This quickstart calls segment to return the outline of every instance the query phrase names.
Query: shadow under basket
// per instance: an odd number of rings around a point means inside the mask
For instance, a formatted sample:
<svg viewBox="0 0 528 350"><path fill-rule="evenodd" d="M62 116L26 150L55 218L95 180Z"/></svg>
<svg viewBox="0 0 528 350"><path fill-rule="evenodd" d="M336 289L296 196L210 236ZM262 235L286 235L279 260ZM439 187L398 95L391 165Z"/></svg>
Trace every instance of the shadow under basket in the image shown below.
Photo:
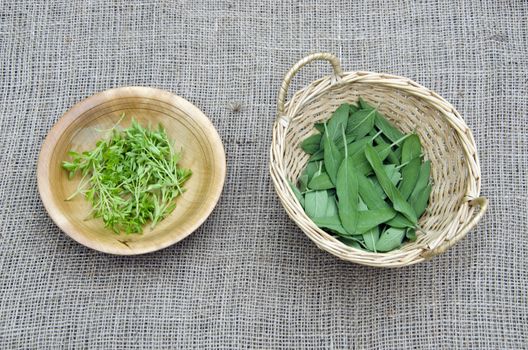
<svg viewBox="0 0 528 350"><path fill-rule="evenodd" d="M385 267L399 267L414 264L433 257L444 252L462 238L475 226L486 210L489 201L484 197L480 197L480 167L474 139L471 131L453 106L436 93L404 77L368 72L342 72L339 61L335 56L327 53L317 53L302 59L287 73L281 87L278 100L278 116L274 124L271 150L270 171L278 195L288 215L318 247L344 260L370 266ZM416 241L403 244L399 249L386 253L373 253L347 246L314 224L306 214L290 188L288 181L296 182L309 157L299 146L302 140L315 132L314 123L327 120L342 103L356 103L360 96L375 107L399 129L406 133L414 131L418 134L422 143L424 158L431 161L432 192L427 210L420 219ZM293 95L289 102L285 103L288 88L293 77L302 67L315 60L325 60L331 63L335 74L313 82Z"/></svg>

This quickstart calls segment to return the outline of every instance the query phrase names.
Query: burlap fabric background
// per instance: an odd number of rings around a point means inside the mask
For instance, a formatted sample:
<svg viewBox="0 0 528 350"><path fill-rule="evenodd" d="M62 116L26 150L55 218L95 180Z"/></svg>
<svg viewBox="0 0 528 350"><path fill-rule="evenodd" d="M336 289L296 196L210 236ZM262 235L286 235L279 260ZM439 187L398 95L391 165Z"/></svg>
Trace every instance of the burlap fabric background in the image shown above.
<svg viewBox="0 0 528 350"><path fill-rule="evenodd" d="M528 348L528 204L528 117L528 3L524 1L375 1L371 2L275 1L28 1L0 1L0 349L71 348L94 349L197 348L274 348L443 349L460 348L515 349ZM448 253L429 262L397 270L373 269L345 263L317 249L285 215L268 176L268 153L278 90L283 74L300 58L314 51L328 51L339 55L346 70L362 69L405 75L439 92L456 106L475 133L482 163L483 193L491 198L490 209L478 228ZM100 90L127 85L153 86L175 92L202 108L218 129L227 151L228 175L223 195L211 218L189 238L172 247L146 256L118 257L96 253L68 239L49 219L39 199L35 175L39 148L49 129L71 105ZM296 80L295 89L331 71L325 63L308 66ZM232 111L226 106L233 101L241 102L241 112Z"/></svg>

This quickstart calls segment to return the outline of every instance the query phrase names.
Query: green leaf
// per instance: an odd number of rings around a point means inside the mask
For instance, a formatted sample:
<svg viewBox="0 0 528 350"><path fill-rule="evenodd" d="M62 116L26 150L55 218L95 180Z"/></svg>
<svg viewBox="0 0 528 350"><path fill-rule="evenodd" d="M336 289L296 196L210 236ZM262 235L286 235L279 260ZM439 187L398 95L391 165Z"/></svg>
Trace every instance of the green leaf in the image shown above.
<svg viewBox="0 0 528 350"><path fill-rule="evenodd" d="M359 97L358 102L359 100L359 105L361 108L362 109L375 109L372 105L368 103L361 97Z"/></svg>
<svg viewBox="0 0 528 350"><path fill-rule="evenodd" d="M348 157L342 161L337 174L336 187L337 198L339 199L338 206L339 216L343 226L348 234L355 234L358 221L358 181L352 158Z"/></svg>
<svg viewBox="0 0 528 350"><path fill-rule="evenodd" d="M304 175L305 175L308 177L307 184L319 170L322 164L322 162L308 162L308 163L301 176Z"/></svg>
<svg viewBox="0 0 528 350"><path fill-rule="evenodd" d="M352 135L357 138L361 138L366 135L373 129L376 115L376 110L372 109L373 110L360 110L354 113L349 119L346 131L347 136Z"/></svg>
<svg viewBox="0 0 528 350"><path fill-rule="evenodd" d="M323 190L330 189L335 187L330 178L326 172L321 172L313 177L310 181L308 185L309 188L313 190Z"/></svg>
<svg viewBox="0 0 528 350"><path fill-rule="evenodd" d="M367 249L374 252L377 252L376 245L380 235L379 230L377 226L363 234L363 239L365 243Z"/></svg>
<svg viewBox="0 0 528 350"><path fill-rule="evenodd" d="M349 115L349 110L350 106L346 103L344 103L338 107L331 117L327 123L327 127L325 133L327 133L332 141L336 141L340 137L342 128L347 128L348 119Z"/></svg>
<svg viewBox="0 0 528 350"><path fill-rule="evenodd" d="M378 190L372 181L364 175L359 173L357 173L359 192L359 196L365 203L369 209L374 209L387 208L388 204L384 200L385 194L380 186ZM381 190L381 196L380 194L379 190Z"/></svg>
<svg viewBox="0 0 528 350"><path fill-rule="evenodd" d="M387 225L392 227L399 228L412 228L416 226L416 225L411 222L404 216L400 213L398 213L394 218L386 222Z"/></svg>
<svg viewBox="0 0 528 350"><path fill-rule="evenodd" d="M417 238L415 229L411 228L408 228L406 232L406 237L409 241L413 242L416 241L416 237Z"/></svg>
<svg viewBox="0 0 528 350"><path fill-rule="evenodd" d="M411 160L407 165L403 166L401 172L402 180L398 188L404 199L407 200L410 196L415 187L418 180L419 175L421 167L421 159L422 158L418 157Z"/></svg>
<svg viewBox="0 0 528 350"><path fill-rule="evenodd" d="M374 186L371 188L374 192L375 190L376 195L383 199L387 198L386 197L386 195L378 181L376 177L374 176L369 176L368 179L372 184Z"/></svg>
<svg viewBox="0 0 528 350"><path fill-rule="evenodd" d="M308 216L312 219L324 217L326 213L329 198L326 190L321 191L317 191L307 192L305 195L305 211Z"/></svg>
<svg viewBox="0 0 528 350"><path fill-rule="evenodd" d="M358 222L357 227L356 234L362 234L375 227L391 219L396 215L396 211L389 207L385 208L375 209L364 211L360 211L358 217Z"/></svg>
<svg viewBox="0 0 528 350"><path fill-rule="evenodd" d="M400 131L386 119L384 117L381 113L377 113L376 116L375 123L374 123L377 128L391 141L396 142L403 137L404 137L404 134Z"/></svg>
<svg viewBox="0 0 528 350"><path fill-rule="evenodd" d="M334 184L336 183L337 173L343 159L343 156L335 144L329 136L328 130L326 130L324 138L324 164L327 172L330 178Z"/></svg>
<svg viewBox="0 0 528 350"><path fill-rule="evenodd" d="M304 174L299 177L299 190L302 192L306 192L308 188L308 186L309 176L306 174Z"/></svg>
<svg viewBox="0 0 528 350"><path fill-rule="evenodd" d="M314 126L314 128L322 134L324 133L324 123L315 123Z"/></svg>
<svg viewBox="0 0 528 350"><path fill-rule="evenodd" d="M319 149L318 151L311 155L310 159L309 157L309 162L323 160L324 158L324 151L323 149Z"/></svg>
<svg viewBox="0 0 528 350"><path fill-rule="evenodd" d="M427 186L414 197L412 195L409 201L413 208L416 213L417 217L419 217L424 213L426 208L428 204L429 198L432 190L432 186L430 184Z"/></svg>
<svg viewBox="0 0 528 350"><path fill-rule="evenodd" d="M371 141L371 137L365 137L351 142L347 142L346 147L347 145L348 153L349 155L353 155L357 153L363 153L363 150L365 145L370 143ZM340 151L344 151L345 146L342 142L338 147Z"/></svg>
<svg viewBox="0 0 528 350"><path fill-rule="evenodd" d="M430 180L431 163L428 159L427 161L423 162L420 168L420 171L419 176L414 189L412 193L411 192L411 197L415 196L424 189L429 184Z"/></svg>
<svg viewBox="0 0 528 350"><path fill-rule="evenodd" d="M384 170L383 165L376 151L370 146L368 144L365 148L365 155L373 170L381 186L393 204L395 210L401 213L413 223L417 222L416 214L411 206L403 198L401 194L391 181Z"/></svg>
<svg viewBox="0 0 528 350"><path fill-rule="evenodd" d="M383 165L385 171L387 175L390 179L392 183L396 186L401 179L402 177L401 173L398 170L394 164L390 164L386 165Z"/></svg>
<svg viewBox="0 0 528 350"><path fill-rule="evenodd" d="M301 205L303 208L304 206L304 198L298 188L290 181L288 181L291 188L295 196Z"/></svg>
<svg viewBox="0 0 528 350"><path fill-rule="evenodd" d="M352 247L357 248L355 249L365 250L364 244L365 246L365 244L362 239L362 236L342 236L338 238L338 239L345 244Z"/></svg>
<svg viewBox="0 0 528 350"><path fill-rule="evenodd" d="M326 217L312 218L313 222L319 227L323 229L328 229L338 234L343 235L347 235L346 231L343 227L337 215L333 215L335 216Z"/></svg>
<svg viewBox="0 0 528 350"><path fill-rule="evenodd" d="M327 207L325 213L325 217L333 217L338 215L338 209L337 205L336 196L334 195L330 195L328 201Z"/></svg>
<svg viewBox="0 0 528 350"><path fill-rule="evenodd" d="M403 142L402 149L402 164L409 162L415 158L420 157L422 152L421 144L418 135L412 134Z"/></svg>
<svg viewBox="0 0 528 350"><path fill-rule="evenodd" d="M381 234L376 244L377 252L387 252L395 249L400 247L402 242L405 235L406 230L404 229L392 228L388 228Z"/></svg>
<svg viewBox="0 0 528 350"><path fill-rule="evenodd" d="M301 144L301 148L307 153L309 154L313 154L317 152L320 148L321 139L322 135L320 134L314 134L305 139Z"/></svg>

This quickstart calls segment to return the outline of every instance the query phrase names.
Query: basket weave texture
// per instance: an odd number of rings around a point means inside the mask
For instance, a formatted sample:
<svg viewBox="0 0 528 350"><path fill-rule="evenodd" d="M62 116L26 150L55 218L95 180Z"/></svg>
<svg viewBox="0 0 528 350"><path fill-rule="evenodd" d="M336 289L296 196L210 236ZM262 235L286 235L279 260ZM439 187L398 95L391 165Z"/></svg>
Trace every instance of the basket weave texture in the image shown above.
<svg viewBox="0 0 528 350"><path fill-rule="evenodd" d="M380 267L398 267L418 263L444 252L467 234L477 223L487 209L488 201L485 197L480 197L480 167L474 139L471 131L453 106L436 93L407 78L370 72L342 72L339 60L329 53L317 53L306 57L293 66L284 79L279 93L277 118L274 124L270 158L270 172L278 195L288 215L318 247L342 259L361 264ZM431 160L431 174L433 185L429 205L419 222L421 228L416 241L404 244L400 249L386 253L373 253L349 247L315 225L306 214L290 188L288 181L296 182L309 157L299 146L300 142L315 131L313 127L314 123L327 120L335 109L344 102L355 103L360 96L374 106L401 130L407 133L415 130L421 139L425 159ZM303 66L315 60L325 60L331 63L334 74L315 81L295 93L289 101L285 103L287 93L291 80Z"/></svg>

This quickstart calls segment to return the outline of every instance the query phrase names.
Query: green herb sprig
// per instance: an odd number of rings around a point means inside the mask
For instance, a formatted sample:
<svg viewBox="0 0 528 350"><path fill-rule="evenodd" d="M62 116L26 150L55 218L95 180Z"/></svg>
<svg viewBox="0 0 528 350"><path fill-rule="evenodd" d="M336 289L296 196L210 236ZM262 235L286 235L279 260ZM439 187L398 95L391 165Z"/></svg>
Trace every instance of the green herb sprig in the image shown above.
<svg viewBox="0 0 528 350"><path fill-rule="evenodd" d="M83 195L92 205L90 216L94 218L102 218L105 226L117 233L123 232L127 234L142 233L144 225L150 221L152 228L171 213L176 207L175 198L185 191L183 185L192 174L191 170L179 167L180 153L176 153L161 123L155 131L142 126L132 118L131 127L120 130L117 124L108 131L112 134L107 140L103 139L97 142L94 150L82 152L70 151L71 161L63 161L62 166L69 174L70 180L79 172L82 177L76 190L67 200L71 199L78 195Z"/></svg>
<svg viewBox="0 0 528 350"><path fill-rule="evenodd" d="M419 219L426 209L431 191L430 174L430 161L424 161L419 137L415 133L404 134L393 125L375 108L360 98L357 106L345 103L339 106L328 121L313 125L317 132L304 140L299 146L311 156L306 167L299 177L297 187L291 182L292 190L307 214L318 226L336 236L344 243L357 248L375 252L385 252L399 248L405 240L411 241L416 240Z"/></svg>

